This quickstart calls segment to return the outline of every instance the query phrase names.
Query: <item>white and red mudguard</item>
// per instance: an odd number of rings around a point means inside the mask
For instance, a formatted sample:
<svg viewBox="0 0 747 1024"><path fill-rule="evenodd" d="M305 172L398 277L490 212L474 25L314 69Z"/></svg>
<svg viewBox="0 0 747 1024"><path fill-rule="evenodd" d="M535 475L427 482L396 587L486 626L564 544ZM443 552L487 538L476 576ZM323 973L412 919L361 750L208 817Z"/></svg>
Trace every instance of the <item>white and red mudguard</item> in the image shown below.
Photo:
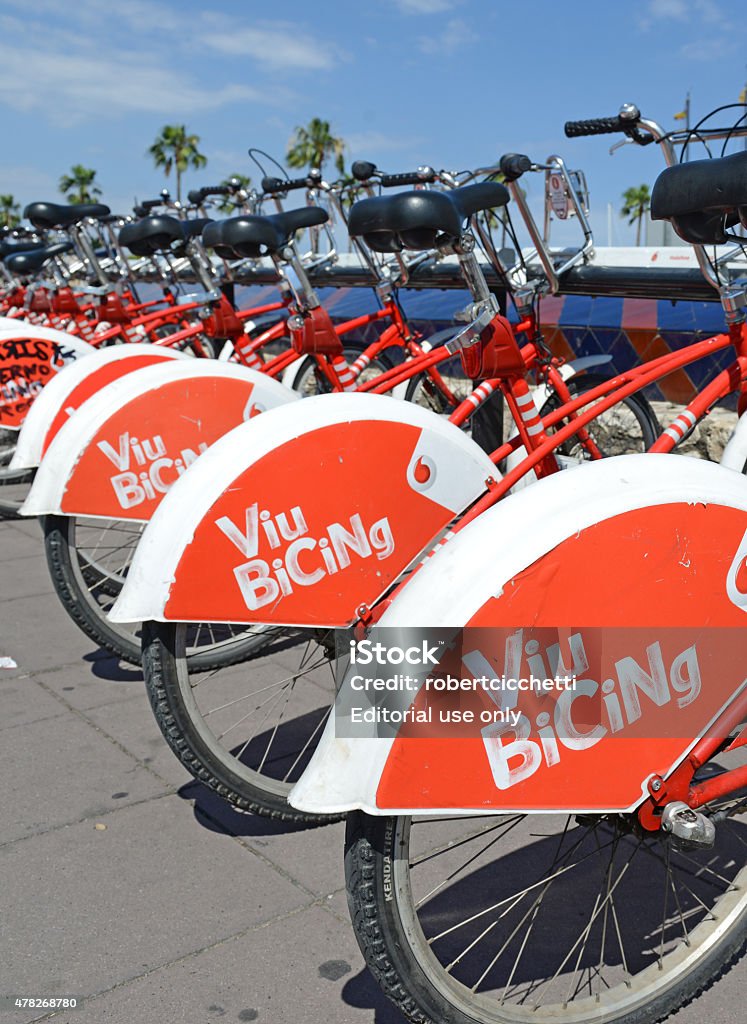
<svg viewBox="0 0 747 1024"><path fill-rule="evenodd" d="M142 343L134 343L95 350L84 360L75 360L63 368L41 391L31 406L21 428L10 469L35 468L57 432L75 410L104 387L125 374L141 368L168 360L190 358L183 353L169 348Z"/></svg>
<svg viewBox="0 0 747 1024"><path fill-rule="evenodd" d="M543 631L562 646L564 661L577 663L570 637L583 644L587 634L619 647L610 671L598 676L585 664L576 690L546 706L519 695L510 706L521 715L514 724L478 724L470 735L404 736L401 726L393 739L375 735L347 737L332 715L308 768L291 793L290 804L306 813L335 814L361 808L368 814L545 811L627 812L648 798L647 783L655 773L666 779L717 717L747 685L744 650L747 603L747 491L741 478L712 463L670 455L625 455L553 475L501 501L445 544L402 588L374 629L468 629L469 646L456 649L464 677L485 666L497 677L508 661L509 637L522 672L529 655L543 657L542 648L524 646L525 630ZM509 711L510 700L478 690L459 704L496 719ZM423 707L425 688L406 694L402 707ZM351 665L342 687L361 669ZM491 637L500 637L503 647L490 648Z"/></svg>
<svg viewBox="0 0 747 1024"><path fill-rule="evenodd" d="M38 394L64 368L78 358L92 354L97 350L83 340L64 332L49 328L37 327L17 322L15 329L0 332L0 427L11 429L19 428Z"/></svg>
<svg viewBox="0 0 747 1024"><path fill-rule="evenodd" d="M460 513L484 492L487 479L498 474L486 454L460 430L424 408L383 396L330 394L271 411L229 433L184 474L145 531L128 578L111 616L113 621L156 620L276 623L294 625L345 626L363 614Z"/></svg>
<svg viewBox="0 0 747 1024"><path fill-rule="evenodd" d="M133 371L110 383L87 401L61 426L44 455L31 490L21 510L21 515L63 514L148 521L170 486L197 456L235 426L277 405L299 401L295 394L267 376L244 367L207 360L168 360Z"/></svg>

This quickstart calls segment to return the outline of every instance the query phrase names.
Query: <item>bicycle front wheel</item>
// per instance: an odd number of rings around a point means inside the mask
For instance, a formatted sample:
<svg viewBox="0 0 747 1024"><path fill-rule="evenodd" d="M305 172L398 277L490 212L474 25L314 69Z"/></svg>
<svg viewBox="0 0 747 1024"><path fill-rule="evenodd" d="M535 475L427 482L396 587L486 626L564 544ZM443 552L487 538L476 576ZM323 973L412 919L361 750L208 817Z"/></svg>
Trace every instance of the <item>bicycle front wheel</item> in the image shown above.
<svg viewBox="0 0 747 1024"><path fill-rule="evenodd" d="M378 983L409 1020L424 1024L638 1024L660 1020L709 986L741 955L747 936L747 870L744 866L747 829L743 820L728 817L718 825L715 849L680 852L662 835L642 836L633 821L611 815L592 817L511 814L506 816L441 818L373 817L357 812L349 816L346 843L346 871L349 904L358 942Z"/></svg>
<svg viewBox="0 0 747 1024"><path fill-rule="evenodd" d="M652 407L643 394L635 392L601 414L587 425L587 430L604 457L632 453L646 452L662 432ZM592 390L606 379L599 375L587 373L566 381L572 399ZM587 458L586 452L575 435L557 449L560 454L577 458ZM562 404L557 395L553 395L542 405L541 414L544 418ZM564 420L548 431L549 435L569 421Z"/></svg>
<svg viewBox="0 0 747 1024"><path fill-rule="evenodd" d="M322 372L314 356L308 356L302 364L295 379L294 388L303 397L327 393L332 390L329 380ZM372 358L365 368L361 371L356 380L357 385L363 384L391 368L392 364L386 355L382 353L376 357ZM348 365L352 365L362 354L363 350L355 348L345 348L343 355Z"/></svg>
<svg viewBox="0 0 747 1024"><path fill-rule="evenodd" d="M296 811L287 802L288 793L305 769L323 731L334 700L334 631L270 627L254 627L264 631L264 650L251 660L207 672L198 671L188 648L188 624L151 622L144 625L143 666L147 692L157 721L170 748L191 774L238 808L272 818L309 825L322 824L335 819Z"/></svg>
<svg viewBox="0 0 747 1024"><path fill-rule="evenodd" d="M35 474L34 469L9 470L9 464L15 452L18 432L0 427L0 518L13 519L18 518L18 511L26 496Z"/></svg>
<svg viewBox="0 0 747 1024"><path fill-rule="evenodd" d="M121 590L145 524L137 522L67 516L45 516L42 521L48 565L56 592L67 612L79 628L99 646L129 663L141 665L141 623L122 624L110 622L107 616ZM203 671L249 657L265 644L264 631L250 626L221 623L200 623L189 626L188 648L194 669Z"/></svg>

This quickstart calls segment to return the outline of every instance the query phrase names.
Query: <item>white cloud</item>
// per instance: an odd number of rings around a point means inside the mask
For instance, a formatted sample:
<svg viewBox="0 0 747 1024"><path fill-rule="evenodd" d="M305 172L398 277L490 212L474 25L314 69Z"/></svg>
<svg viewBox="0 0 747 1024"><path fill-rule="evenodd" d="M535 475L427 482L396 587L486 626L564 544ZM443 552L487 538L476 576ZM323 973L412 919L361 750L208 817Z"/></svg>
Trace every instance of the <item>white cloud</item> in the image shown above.
<svg viewBox="0 0 747 1024"><path fill-rule="evenodd" d="M200 34L200 44L221 53L251 58L267 68L278 70L327 70L332 68L342 59L348 59L346 54L306 33L300 34L296 25L278 23L271 25L255 27L251 26L241 27L227 21L218 31L205 31Z"/></svg>
<svg viewBox="0 0 747 1024"><path fill-rule="evenodd" d="M214 176L224 177L230 174L239 173L248 175L254 178L258 177L256 168L252 163L245 148L241 150L235 149L219 149L210 150L210 169Z"/></svg>
<svg viewBox="0 0 747 1024"><path fill-rule="evenodd" d="M424 53L430 55L447 55L452 54L476 41L478 36L462 19L451 19L438 35L421 37L418 42L420 50Z"/></svg>
<svg viewBox="0 0 747 1024"><path fill-rule="evenodd" d="M728 55L735 51L737 44L736 40L726 40L722 37L707 39L700 38L681 47L679 53L682 58L692 61L715 61Z"/></svg>
<svg viewBox="0 0 747 1024"><path fill-rule="evenodd" d="M666 19L687 20L689 13L689 6L686 0L651 0L648 11L650 17L656 19Z"/></svg>
<svg viewBox="0 0 747 1024"><path fill-rule="evenodd" d="M402 13L413 15L425 15L443 12L452 9L455 5L455 0L393 0Z"/></svg>
<svg viewBox="0 0 747 1024"><path fill-rule="evenodd" d="M112 115L131 112L151 113L174 116L214 109L233 102L265 99L264 94L245 85L232 84L212 89L203 89L181 72L162 66L156 58L137 57L111 52L98 56L91 53L64 53L44 50L38 46L30 49L2 42L0 46L0 92L3 102L21 111L44 110L61 123L72 123L86 116L105 113ZM34 68L34 74L27 73L30 67Z"/></svg>
<svg viewBox="0 0 747 1024"><path fill-rule="evenodd" d="M696 10L701 16L704 21L719 25L726 27L729 23L719 6L714 0L694 0L694 6Z"/></svg>
<svg viewBox="0 0 747 1024"><path fill-rule="evenodd" d="M58 123L71 124L104 112L113 117L129 113L183 117L240 102L255 101L265 105L289 105L291 94L284 81L268 88L267 76L283 72L313 73L330 69L349 55L295 24L278 21L253 23L204 10L186 18L175 4L129 0L119 0L115 6L101 4L99 0L79 0L63 9L57 0L36 0L30 9L26 0L4 0L0 21L0 103L22 111L41 111ZM201 83L198 69L206 70L207 85ZM216 60L215 54L225 55L226 60Z"/></svg>
<svg viewBox="0 0 747 1024"><path fill-rule="evenodd" d="M664 21L674 21L685 23L700 21L725 28L730 24L715 0L649 0L644 14L639 20L640 27L645 30L650 29L655 22Z"/></svg>

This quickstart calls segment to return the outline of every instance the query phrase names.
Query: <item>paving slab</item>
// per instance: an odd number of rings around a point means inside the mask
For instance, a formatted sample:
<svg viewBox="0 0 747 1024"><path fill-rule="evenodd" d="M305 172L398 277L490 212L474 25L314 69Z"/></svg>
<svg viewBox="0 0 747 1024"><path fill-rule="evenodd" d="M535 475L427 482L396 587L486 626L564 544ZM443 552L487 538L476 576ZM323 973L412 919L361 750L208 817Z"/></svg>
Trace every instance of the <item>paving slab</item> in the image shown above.
<svg viewBox="0 0 747 1024"><path fill-rule="evenodd" d="M166 792L168 786L95 728L74 713L64 715L4 730L2 735L3 753L3 785L0 789L0 819L2 826L0 842L4 843L110 812L126 803L140 802Z"/></svg>
<svg viewBox="0 0 747 1024"><path fill-rule="evenodd" d="M43 671L63 665L79 664L86 656L95 656L101 653L95 642L87 637L68 616L56 594L51 591L35 597L22 597L3 603L0 613L0 646L3 654L12 656L24 672Z"/></svg>
<svg viewBox="0 0 747 1024"><path fill-rule="evenodd" d="M144 684L141 679L134 692L131 686L126 687L130 695L126 700L111 701L86 709L83 713L87 718L115 738L135 758L175 788L185 786L192 781L192 777L169 748L156 722L147 697Z"/></svg>
<svg viewBox="0 0 747 1024"><path fill-rule="evenodd" d="M43 533L40 521L35 517L27 518L23 517L15 520L3 521L3 528L7 528L18 534L22 535L37 542L40 550L43 548Z"/></svg>
<svg viewBox="0 0 747 1024"><path fill-rule="evenodd" d="M7 585L0 587L0 615L7 603L21 597L39 597L52 591L52 585L48 568L45 559L39 557L37 551L27 553L21 557L17 556L3 565L1 572L4 578L12 571L13 575L13 586ZM39 547L38 541L34 546Z"/></svg>
<svg viewBox="0 0 747 1024"><path fill-rule="evenodd" d="M124 663L113 657L106 657L103 652L95 651L75 663L35 673L33 677L48 691L61 697L69 707L83 711L108 704L126 701L139 696L146 700L142 673L139 667Z"/></svg>
<svg viewBox="0 0 747 1024"><path fill-rule="evenodd" d="M167 1020L170 1024L223 1024L255 1021L259 1024L289 1024L293 1022L318 1021L333 1024L401 1024L402 1019L395 1009L388 1006L370 978L351 932L319 907L313 907L208 949L135 980L127 986L92 999L81 1014L69 1016L70 1024L83 1024L87 1019L106 1024L161 1024Z"/></svg>
<svg viewBox="0 0 747 1024"><path fill-rule="evenodd" d="M31 520L14 520L10 521L4 520L0 521L0 527L8 541L4 547L8 553L8 557L12 559L21 556L34 555L38 553L43 553L44 545L44 537L37 519Z"/></svg>
<svg viewBox="0 0 747 1024"><path fill-rule="evenodd" d="M67 712L65 706L51 694L32 677L27 675L10 674L0 668L0 732L13 727L63 715Z"/></svg>
<svg viewBox="0 0 747 1024"><path fill-rule="evenodd" d="M290 876L319 896L325 896L344 887L343 863L344 843L344 823L340 822L309 829L273 822L256 815L242 813L225 802L201 783L193 783L179 791L179 795L192 801L196 822L209 830L222 831L240 837L247 845L287 871Z"/></svg>
<svg viewBox="0 0 747 1024"><path fill-rule="evenodd" d="M0 890L3 894L3 927L13 936L0 961L0 992L64 992L86 995L114 986L311 902L307 894L235 840L198 829L178 797L172 795L120 810L97 823L93 819L0 849ZM106 830L96 830L96 824L106 824Z"/></svg>

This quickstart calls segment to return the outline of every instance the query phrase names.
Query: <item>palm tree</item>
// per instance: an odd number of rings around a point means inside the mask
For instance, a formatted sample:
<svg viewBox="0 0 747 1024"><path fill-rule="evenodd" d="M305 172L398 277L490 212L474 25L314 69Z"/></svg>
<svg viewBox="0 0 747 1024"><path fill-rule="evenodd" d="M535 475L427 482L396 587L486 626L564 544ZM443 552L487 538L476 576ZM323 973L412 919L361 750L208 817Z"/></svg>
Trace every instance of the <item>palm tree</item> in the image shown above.
<svg viewBox="0 0 747 1024"><path fill-rule="evenodd" d="M643 184L637 187L629 187L623 194L623 205L620 216L627 217L629 226L637 222L636 239L636 246L640 246L641 228L644 217L650 208L651 194L647 184Z"/></svg>
<svg viewBox="0 0 747 1024"><path fill-rule="evenodd" d="M229 176L221 181L220 185L233 185L237 183L243 191L249 192L251 185L251 178L243 174L234 174ZM219 211L227 214L235 212L238 205L234 196L226 195L218 207Z"/></svg>
<svg viewBox="0 0 747 1024"><path fill-rule="evenodd" d="M11 229L17 226L20 221L20 207L12 194L0 194L0 226L4 226Z"/></svg>
<svg viewBox="0 0 747 1024"><path fill-rule="evenodd" d="M188 168L199 169L206 166L208 160L197 148L200 141L199 135L187 134L186 125L165 125L148 152L152 157L157 168L162 167L167 177L175 170L176 182L177 200L181 201L181 176Z"/></svg>
<svg viewBox="0 0 747 1024"><path fill-rule="evenodd" d="M92 203L94 199L102 194L100 189L94 182L96 171L79 164L71 167L70 174L61 176L59 183L59 191L66 196L69 202L75 204Z"/></svg>
<svg viewBox="0 0 747 1024"><path fill-rule="evenodd" d="M299 168L321 169L322 165L327 157L334 156L335 166L340 174L344 174L344 153L345 145L343 140L332 135L329 122L315 117L311 119L307 127L300 126L296 128L289 142L286 160L289 166Z"/></svg>

